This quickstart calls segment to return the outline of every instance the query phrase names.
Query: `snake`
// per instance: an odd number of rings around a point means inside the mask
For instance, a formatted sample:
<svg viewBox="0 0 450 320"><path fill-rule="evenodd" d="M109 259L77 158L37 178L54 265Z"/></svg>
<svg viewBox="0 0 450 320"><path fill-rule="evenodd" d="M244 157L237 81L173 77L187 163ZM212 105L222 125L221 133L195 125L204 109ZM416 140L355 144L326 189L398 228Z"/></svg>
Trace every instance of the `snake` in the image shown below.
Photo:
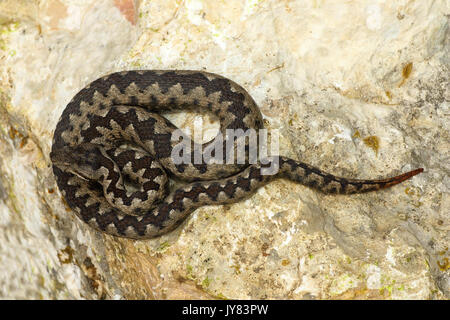
<svg viewBox="0 0 450 320"><path fill-rule="evenodd" d="M250 197L258 188L277 178L287 179L304 185L325 194L351 194L380 190L396 185L423 171L423 167L391 178L372 180L348 179L330 174L308 164L280 155L271 155L252 163L249 158L250 148L249 139L244 136L244 142L240 142L237 136L229 137L228 130L254 131L258 132L264 129L263 117L255 101L243 87L228 78L210 72L190 70L131 70L108 74L90 83L74 96L63 111L55 128L50 155L54 177L63 199L79 218L93 228L113 236L135 239L149 239L163 235L177 227L188 215L201 206L228 204ZM227 138L212 148L212 140L204 143L197 142L185 136L174 140L174 135L179 129L162 114L189 111L209 114L218 119L220 126L219 133ZM236 161L236 156L226 163L200 157L200 161L195 161L195 151L203 156L208 152L218 154L238 150L238 143L244 143L244 162ZM187 161L174 161L173 152L183 138L191 148L180 152ZM264 174L263 170L275 163L277 170L272 174Z"/></svg>

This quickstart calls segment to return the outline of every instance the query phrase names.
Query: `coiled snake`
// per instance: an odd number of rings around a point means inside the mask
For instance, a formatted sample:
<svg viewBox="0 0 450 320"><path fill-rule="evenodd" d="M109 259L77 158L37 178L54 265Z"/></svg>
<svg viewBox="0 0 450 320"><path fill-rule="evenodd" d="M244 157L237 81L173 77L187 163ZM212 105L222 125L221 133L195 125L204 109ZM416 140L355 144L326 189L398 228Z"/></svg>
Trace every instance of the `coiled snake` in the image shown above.
<svg viewBox="0 0 450 320"><path fill-rule="evenodd" d="M143 70L114 73L96 80L76 94L64 110L55 129L50 157L58 186L68 204L80 218L94 228L112 235L138 239L151 238L168 232L180 223L187 215L200 206L235 202L248 196L264 184L276 178L285 178L307 185L325 193L351 194L376 190L393 186L423 171L419 169L391 178L380 180L357 180L341 178L324 172L307 164L281 156L271 156L265 164L261 161L251 164L248 160L248 141L245 146L246 154L244 164L224 164L202 161L183 163L175 163L170 155L178 142L171 138L177 128L169 121L156 113L173 110L190 110L213 113L220 121L220 133L225 135L228 130L263 129L262 116L255 102L242 87L230 80L215 74L197 71L173 71ZM271 175L263 175L261 169L276 160L278 164L278 173ZM170 191L168 185L168 175L189 183ZM191 141L191 154L187 154L189 159L194 159L194 150L207 150L210 143L201 145ZM232 147L236 149L237 138Z"/></svg>

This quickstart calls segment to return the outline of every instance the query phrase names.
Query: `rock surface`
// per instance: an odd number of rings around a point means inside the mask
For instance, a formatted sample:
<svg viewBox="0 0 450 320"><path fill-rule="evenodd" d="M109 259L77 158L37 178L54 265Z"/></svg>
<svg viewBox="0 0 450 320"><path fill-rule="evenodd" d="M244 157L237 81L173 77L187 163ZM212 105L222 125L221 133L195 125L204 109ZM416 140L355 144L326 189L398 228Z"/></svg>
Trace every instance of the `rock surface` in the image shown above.
<svg viewBox="0 0 450 320"><path fill-rule="evenodd" d="M449 235L450 230L449 171L449 9L447 1L390 2L386 1L304 1L96 0L3 0L0 4L0 261L0 298L172 299L176 298L287 299L450 299ZM280 153L312 164L339 175L354 178L381 178L424 166L425 172L394 188L380 192L350 196L328 196L282 179L266 185L248 200L231 205L199 208L174 232L148 242L117 239L92 230L73 215L60 194L51 171L49 157L53 130L64 107L74 94L92 80L112 71L135 69L200 69L221 74L243 85L260 105L267 129L280 134ZM203 120L207 131L218 127L207 118L194 114L171 115L171 119L185 129Z"/></svg>

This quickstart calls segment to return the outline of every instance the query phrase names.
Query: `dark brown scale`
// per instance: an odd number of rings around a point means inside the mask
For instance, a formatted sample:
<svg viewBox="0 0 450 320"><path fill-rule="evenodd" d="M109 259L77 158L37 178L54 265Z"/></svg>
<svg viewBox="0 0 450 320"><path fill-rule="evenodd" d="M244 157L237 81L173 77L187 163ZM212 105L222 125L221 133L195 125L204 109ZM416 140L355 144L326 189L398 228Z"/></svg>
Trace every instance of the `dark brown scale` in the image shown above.
<svg viewBox="0 0 450 320"><path fill-rule="evenodd" d="M206 193L213 201L217 201L217 198L220 191L222 191L221 188L217 182L215 182L210 185L210 186L205 189Z"/></svg>
<svg viewBox="0 0 450 320"><path fill-rule="evenodd" d="M402 182L423 171L422 167L392 178L376 180L361 180L340 178L304 163L281 156L270 158L279 162L279 171L273 175L263 175L260 170L272 164L221 165L204 163L196 164L190 163L174 164L171 158L172 149L176 142L171 141L172 133L177 129L172 123L156 114L162 111L187 109L215 114L220 119L220 130L223 134L226 129L263 129L262 116L255 102L244 89L232 81L218 75L199 71L168 71L148 70L114 73L96 80L76 94L63 112L54 133L51 157L54 173L59 189L64 193L66 201L81 219L93 227L113 235L139 239L155 237L170 231L182 222L185 217L198 207L211 204L232 203L248 197L261 186L277 178L284 178L313 187L322 192L345 194L373 191L390 187ZM142 216L129 215L110 204L104 197L102 182L111 184L105 189L115 195L112 202L122 201L131 213ZM190 183L180 187L169 194L168 183L157 183L166 173ZM133 199L147 199L147 191L161 192L163 196L146 209L133 204ZM138 191L134 191L130 198L124 187L117 184L121 175L135 184L144 180ZM176 97L167 96L171 90L180 87L183 91ZM116 148L122 148L129 143L139 151L125 149L116 153ZM132 172L118 174L115 170L123 171L130 161ZM247 157L250 149L247 141L245 147ZM135 90L130 96L124 95L128 90ZM150 167L157 161L162 167ZM84 102L88 112L81 110ZM187 158L195 159L192 152ZM222 149L226 155L225 141ZM216 96L220 105L215 105ZM203 90L205 96L198 95ZM144 171L140 177L136 173ZM112 124L113 118L118 127ZM120 92L110 90L114 87ZM208 143L202 146L204 151Z"/></svg>

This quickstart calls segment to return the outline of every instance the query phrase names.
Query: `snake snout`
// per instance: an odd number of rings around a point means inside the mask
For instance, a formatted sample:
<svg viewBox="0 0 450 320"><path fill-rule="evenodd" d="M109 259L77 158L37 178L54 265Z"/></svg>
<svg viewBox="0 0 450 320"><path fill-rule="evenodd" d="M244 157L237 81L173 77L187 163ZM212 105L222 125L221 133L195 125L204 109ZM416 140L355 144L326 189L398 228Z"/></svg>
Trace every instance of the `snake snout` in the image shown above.
<svg viewBox="0 0 450 320"><path fill-rule="evenodd" d="M94 144L83 144L74 147L66 146L56 150L52 150L50 157L54 165L64 170L72 173L84 179L91 180L98 180L98 171L107 156L103 150L98 146Z"/></svg>

